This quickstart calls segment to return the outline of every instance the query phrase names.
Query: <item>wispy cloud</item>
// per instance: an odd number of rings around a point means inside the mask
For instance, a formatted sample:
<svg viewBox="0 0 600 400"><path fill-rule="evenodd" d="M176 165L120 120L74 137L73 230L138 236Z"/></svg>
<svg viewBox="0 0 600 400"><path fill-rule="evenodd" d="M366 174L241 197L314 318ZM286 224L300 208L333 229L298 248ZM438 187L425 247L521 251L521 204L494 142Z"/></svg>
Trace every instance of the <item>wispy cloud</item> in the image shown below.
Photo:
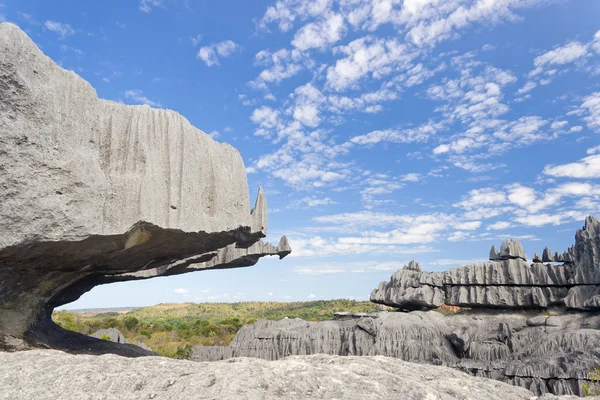
<svg viewBox="0 0 600 400"><path fill-rule="evenodd" d="M55 21L48 20L43 24L48 30L55 33L59 35L59 40L63 40L70 36L75 35L75 31L69 24L65 24Z"/></svg>
<svg viewBox="0 0 600 400"><path fill-rule="evenodd" d="M162 107L161 103L150 99L144 95L142 90L136 89L132 89L134 90L129 90L125 91L124 96L129 100L135 104L143 104L158 108Z"/></svg>
<svg viewBox="0 0 600 400"><path fill-rule="evenodd" d="M234 54L235 52L239 50L239 45L231 40L227 40L218 43L205 46L200 48L197 54L197 58L203 61L206 65L210 67L215 65L219 65L219 58L227 58Z"/></svg>
<svg viewBox="0 0 600 400"><path fill-rule="evenodd" d="M152 10L154 8L163 6L163 1L161 0L140 0L139 6L139 10L146 13L150 13Z"/></svg>

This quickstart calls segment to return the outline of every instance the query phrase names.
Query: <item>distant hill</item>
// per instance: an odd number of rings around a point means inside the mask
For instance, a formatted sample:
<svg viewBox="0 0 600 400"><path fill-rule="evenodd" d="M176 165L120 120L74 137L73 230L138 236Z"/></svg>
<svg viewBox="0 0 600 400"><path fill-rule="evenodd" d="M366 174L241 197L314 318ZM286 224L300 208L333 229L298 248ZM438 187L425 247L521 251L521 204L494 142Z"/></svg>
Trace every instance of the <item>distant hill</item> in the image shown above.
<svg viewBox="0 0 600 400"><path fill-rule="evenodd" d="M125 313L135 309L140 308L141 307L116 307L112 308L97 308L81 309L77 309L67 310L65 311L76 313L93 314L95 315L105 313Z"/></svg>

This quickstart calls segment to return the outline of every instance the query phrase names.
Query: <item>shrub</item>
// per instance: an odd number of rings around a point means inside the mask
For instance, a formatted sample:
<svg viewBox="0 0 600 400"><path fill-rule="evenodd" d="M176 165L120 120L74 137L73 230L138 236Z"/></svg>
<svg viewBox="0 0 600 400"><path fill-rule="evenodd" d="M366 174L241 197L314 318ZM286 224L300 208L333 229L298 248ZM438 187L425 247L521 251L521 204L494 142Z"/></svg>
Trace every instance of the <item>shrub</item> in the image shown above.
<svg viewBox="0 0 600 400"><path fill-rule="evenodd" d="M137 326L139 322L140 321L136 318L132 316L129 316L124 318L123 323L126 329L130 330L130 331L134 330Z"/></svg>
<svg viewBox="0 0 600 400"><path fill-rule="evenodd" d="M141 335L145 336L150 339L152 337L150 332L147 330L141 330L140 332L140 336Z"/></svg>
<svg viewBox="0 0 600 400"><path fill-rule="evenodd" d="M54 322L58 325L67 330L73 331L77 331L75 323L75 316L67 311L63 310L54 313L53 318Z"/></svg>
<svg viewBox="0 0 600 400"><path fill-rule="evenodd" d="M101 339L102 340L108 341L112 341L110 337L106 334L104 334Z"/></svg>
<svg viewBox="0 0 600 400"><path fill-rule="evenodd" d="M582 383L584 391L584 396L596 396L600 395L600 367L597 367L592 371L587 374L591 381L590 383Z"/></svg>
<svg viewBox="0 0 600 400"><path fill-rule="evenodd" d="M111 328L116 328L120 327L120 323L117 319L113 318L109 318L107 322L108 327Z"/></svg>
<svg viewBox="0 0 600 400"><path fill-rule="evenodd" d="M175 354L174 358L181 359L190 359L192 354L192 346L191 346L187 344L186 345L178 348Z"/></svg>

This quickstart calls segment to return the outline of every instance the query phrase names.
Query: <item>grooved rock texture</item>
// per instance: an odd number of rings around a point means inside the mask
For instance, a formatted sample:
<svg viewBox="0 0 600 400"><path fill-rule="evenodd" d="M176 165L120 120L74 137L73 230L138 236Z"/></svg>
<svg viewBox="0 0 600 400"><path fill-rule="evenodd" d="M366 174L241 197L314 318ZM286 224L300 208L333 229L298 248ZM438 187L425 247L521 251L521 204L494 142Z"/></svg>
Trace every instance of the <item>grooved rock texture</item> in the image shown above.
<svg viewBox="0 0 600 400"><path fill-rule="evenodd" d="M90 353L114 352L131 356L153 354L134 345L119 345L62 330L51 321L50 314L55 307L73 301L97 285L123 281L184 273L196 270L250 266L266 255L286 256L291 250L286 238L282 238L278 246L263 243L260 239L266 235L267 223L266 198L261 188L252 211L244 165L239 152L228 144L218 143L174 111L152 109L147 106L130 106L99 99L91 85L72 72L64 70L43 54L25 33L11 23L1 23L0 29L0 203L0 348L12 350L38 346Z"/></svg>
<svg viewBox="0 0 600 400"><path fill-rule="evenodd" d="M37 350L18 354L0 353L0 397L13 400L111 399L116 398L124 400L151 399L173 400L188 399L332 399L473 400L527 400L536 398L530 391L493 380L474 377L448 368L408 363L398 359L382 357L341 357L322 355L292 357L273 362L257 359L243 358L213 363L198 363L154 357L133 359L109 355L95 357L84 355L72 355L50 350Z"/></svg>
<svg viewBox="0 0 600 400"><path fill-rule="evenodd" d="M503 243L499 252L494 246L490 252L490 262L472 264L442 272L425 272L418 268L407 266L393 274L389 282L382 282L371 294L371 301L390 306L408 309L420 307L436 308L444 304L453 306L515 309L530 308L545 308L557 306L580 310L600 310L600 223L594 216L586 217L584 228L577 231L575 237L575 245L562 254L556 253L551 259L553 263L542 264L539 260L539 256L534 257L534 264L527 264L524 249L518 241L510 239ZM542 261L550 260L551 252L547 247L543 252Z"/></svg>
<svg viewBox="0 0 600 400"><path fill-rule="evenodd" d="M198 361L213 361L236 357L253 357L271 360L277 360L291 355L324 354L346 356L387 356L413 362L447 366L481 377L492 378L526 388L539 395L545 393L582 395L582 382L589 380L587 373L600 364L600 315L581 312L562 312L548 317L536 311L504 312L497 310L476 310L446 316L436 311L384 312L353 316L347 313L332 321L309 322L298 319L284 319L280 321L260 321L242 328L228 347L194 347L192 359Z"/></svg>

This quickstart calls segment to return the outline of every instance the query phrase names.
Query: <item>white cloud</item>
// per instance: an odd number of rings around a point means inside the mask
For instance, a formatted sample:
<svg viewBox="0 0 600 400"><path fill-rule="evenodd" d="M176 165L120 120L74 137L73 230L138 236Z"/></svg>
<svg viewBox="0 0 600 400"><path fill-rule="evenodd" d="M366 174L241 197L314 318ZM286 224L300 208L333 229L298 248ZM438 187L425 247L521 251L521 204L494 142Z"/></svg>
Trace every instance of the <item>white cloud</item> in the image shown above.
<svg viewBox="0 0 600 400"><path fill-rule="evenodd" d="M584 158L576 162L572 163L554 166L555 165L549 165L544 168L544 174L556 177L581 178L600 178L600 154L596 154Z"/></svg>
<svg viewBox="0 0 600 400"><path fill-rule="evenodd" d="M296 206L300 206L315 207L328 205L337 203L334 201L329 197L322 198L318 198L314 196L310 197L308 197L308 196L296 201L295 204Z"/></svg>
<svg viewBox="0 0 600 400"><path fill-rule="evenodd" d="M309 294L308 297L310 299L317 297L313 294Z"/></svg>
<svg viewBox="0 0 600 400"><path fill-rule="evenodd" d="M600 92L596 92L584 98L584 101L580 107L581 112L585 115L584 120L587 124L590 129L596 130L600 133Z"/></svg>
<svg viewBox="0 0 600 400"><path fill-rule="evenodd" d="M596 154L600 153L600 145L598 146L592 147L588 149L587 149L586 153L589 155Z"/></svg>
<svg viewBox="0 0 600 400"><path fill-rule="evenodd" d="M315 48L321 48L327 45L332 44L340 40L346 31L342 15L338 14L330 14L327 18L317 22L312 22L307 24L297 31L292 41L292 45L302 51L303 51Z"/></svg>
<svg viewBox="0 0 600 400"><path fill-rule="evenodd" d="M335 66L330 66L327 70L327 87L337 91L341 91L353 87L363 78L370 75L373 79L380 79L388 75L392 70L404 67L405 68L412 59L416 57L416 53L409 51L406 45L402 44L395 39L391 39L387 40L370 36L351 41L348 45L335 48L335 54L344 54L346 57L336 61Z"/></svg>
<svg viewBox="0 0 600 400"><path fill-rule="evenodd" d="M413 254L423 254L437 251L436 249L423 245L412 246L410 247L393 244L385 244L383 240L379 243L357 243L356 240L367 240L367 238L343 237L338 239L330 238L324 238L320 236L314 236L307 238L303 238L289 237L290 244L294 250L289 257L313 257L317 256L321 257L331 255L379 254L383 255L396 254L402 255Z"/></svg>
<svg viewBox="0 0 600 400"><path fill-rule="evenodd" d="M269 130L275 127L280 123L279 118L279 112L267 106L262 106L254 110L250 118L252 122L259 125L260 129L254 133L260 136L270 136Z"/></svg>
<svg viewBox="0 0 600 400"><path fill-rule="evenodd" d="M191 41L193 47L197 47L197 45L201 42L202 38L202 34L197 34L196 36L192 37L190 37L190 41Z"/></svg>
<svg viewBox="0 0 600 400"><path fill-rule="evenodd" d="M504 193L491 188L484 188L482 189L476 189L469 191L467 196L464 196L461 202L454 204L455 207L460 207L469 210L482 206L495 206L504 204L507 202L507 198Z"/></svg>
<svg viewBox="0 0 600 400"><path fill-rule="evenodd" d="M197 54L197 58L202 60L207 66L219 65L219 56L223 58L229 57L239 49L239 45L234 42L230 40L226 40L221 42L201 47Z"/></svg>
<svg viewBox="0 0 600 400"><path fill-rule="evenodd" d="M419 182L422 178L421 174L417 173L410 173L403 175L401 178L402 181L409 182Z"/></svg>
<svg viewBox="0 0 600 400"><path fill-rule="evenodd" d="M530 91L536 87L537 85L536 83L532 81L528 81L524 86L517 91L517 94L520 95L524 94Z"/></svg>
<svg viewBox="0 0 600 400"><path fill-rule="evenodd" d="M320 121L318 108L313 104L301 104L294 107L293 117L300 122L305 125L311 127L315 127L319 125Z"/></svg>
<svg viewBox="0 0 600 400"><path fill-rule="evenodd" d="M519 19L514 12L518 8L530 6L536 2L524 2L520 0L486 1L467 1L455 0L451 1L433 0L426 1L416 0L408 0L403 3L403 8L397 19L397 23L406 25L410 28L406 37L418 46L431 46L443 40L457 37L460 30L476 23L494 24L504 20L514 21Z"/></svg>
<svg viewBox="0 0 600 400"><path fill-rule="evenodd" d="M506 229L512 227L512 224L509 222L503 221L499 221L488 225L489 226L485 229L490 230L501 230Z"/></svg>
<svg viewBox="0 0 600 400"><path fill-rule="evenodd" d="M143 104L158 108L162 107L161 103L152 100L145 96L142 91L138 89L128 90L124 93L125 97L131 101L136 104Z"/></svg>
<svg viewBox="0 0 600 400"><path fill-rule="evenodd" d="M59 35L59 39L62 40L66 38L75 34L75 30L68 24L64 24L56 21L47 20L44 25L47 29Z"/></svg>
<svg viewBox="0 0 600 400"><path fill-rule="evenodd" d="M292 27L295 17L292 12L283 1L278 1L275 5L268 8L260 22L260 25L264 30L268 24L274 22L278 23L280 30L284 31L288 31Z"/></svg>
<svg viewBox="0 0 600 400"><path fill-rule="evenodd" d="M350 143L361 145L373 145L381 142L404 143L413 143L426 142L439 131L445 129L444 125L430 121L416 128L398 129L377 130L364 135L356 136L350 139Z"/></svg>
<svg viewBox="0 0 600 400"><path fill-rule="evenodd" d="M158 7L162 6L162 0L140 0L139 6L139 10L146 13L150 13L151 12L153 7Z"/></svg>
<svg viewBox="0 0 600 400"><path fill-rule="evenodd" d="M180 288L176 288L174 291L175 293L184 295L189 293L189 290L188 289Z"/></svg>
<svg viewBox="0 0 600 400"><path fill-rule="evenodd" d="M323 264L316 263L312 263L306 266L301 266L294 269L294 272L304 275L324 275L344 273L361 273L377 271L394 271L402 268L402 265L406 264L406 262L394 261L388 261L384 262L376 261L358 261L356 262L331 262Z"/></svg>
<svg viewBox="0 0 600 400"><path fill-rule="evenodd" d="M475 230L481 226L481 221L469 221L467 222L463 222L458 224L454 226L455 229L462 230Z"/></svg>
<svg viewBox="0 0 600 400"><path fill-rule="evenodd" d="M570 63L585 56L587 52L587 46L579 42L573 41L564 46L559 47L553 50L547 52L535 58L534 65L537 69L548 65Z"/></svg>
<svg viewBox="0 0 600 400"><path fill-rule="evenodd" d="M300 63L303 57L302 53L297 50L281 49L273 53L266 50L263 50L256 54L255 60L258 65L268 66L269 68L263 70L259 75L258 79L264 82L279 82L295 75L303 69L302 65ZM255 84L261 86L260 81Z"/></svg>

